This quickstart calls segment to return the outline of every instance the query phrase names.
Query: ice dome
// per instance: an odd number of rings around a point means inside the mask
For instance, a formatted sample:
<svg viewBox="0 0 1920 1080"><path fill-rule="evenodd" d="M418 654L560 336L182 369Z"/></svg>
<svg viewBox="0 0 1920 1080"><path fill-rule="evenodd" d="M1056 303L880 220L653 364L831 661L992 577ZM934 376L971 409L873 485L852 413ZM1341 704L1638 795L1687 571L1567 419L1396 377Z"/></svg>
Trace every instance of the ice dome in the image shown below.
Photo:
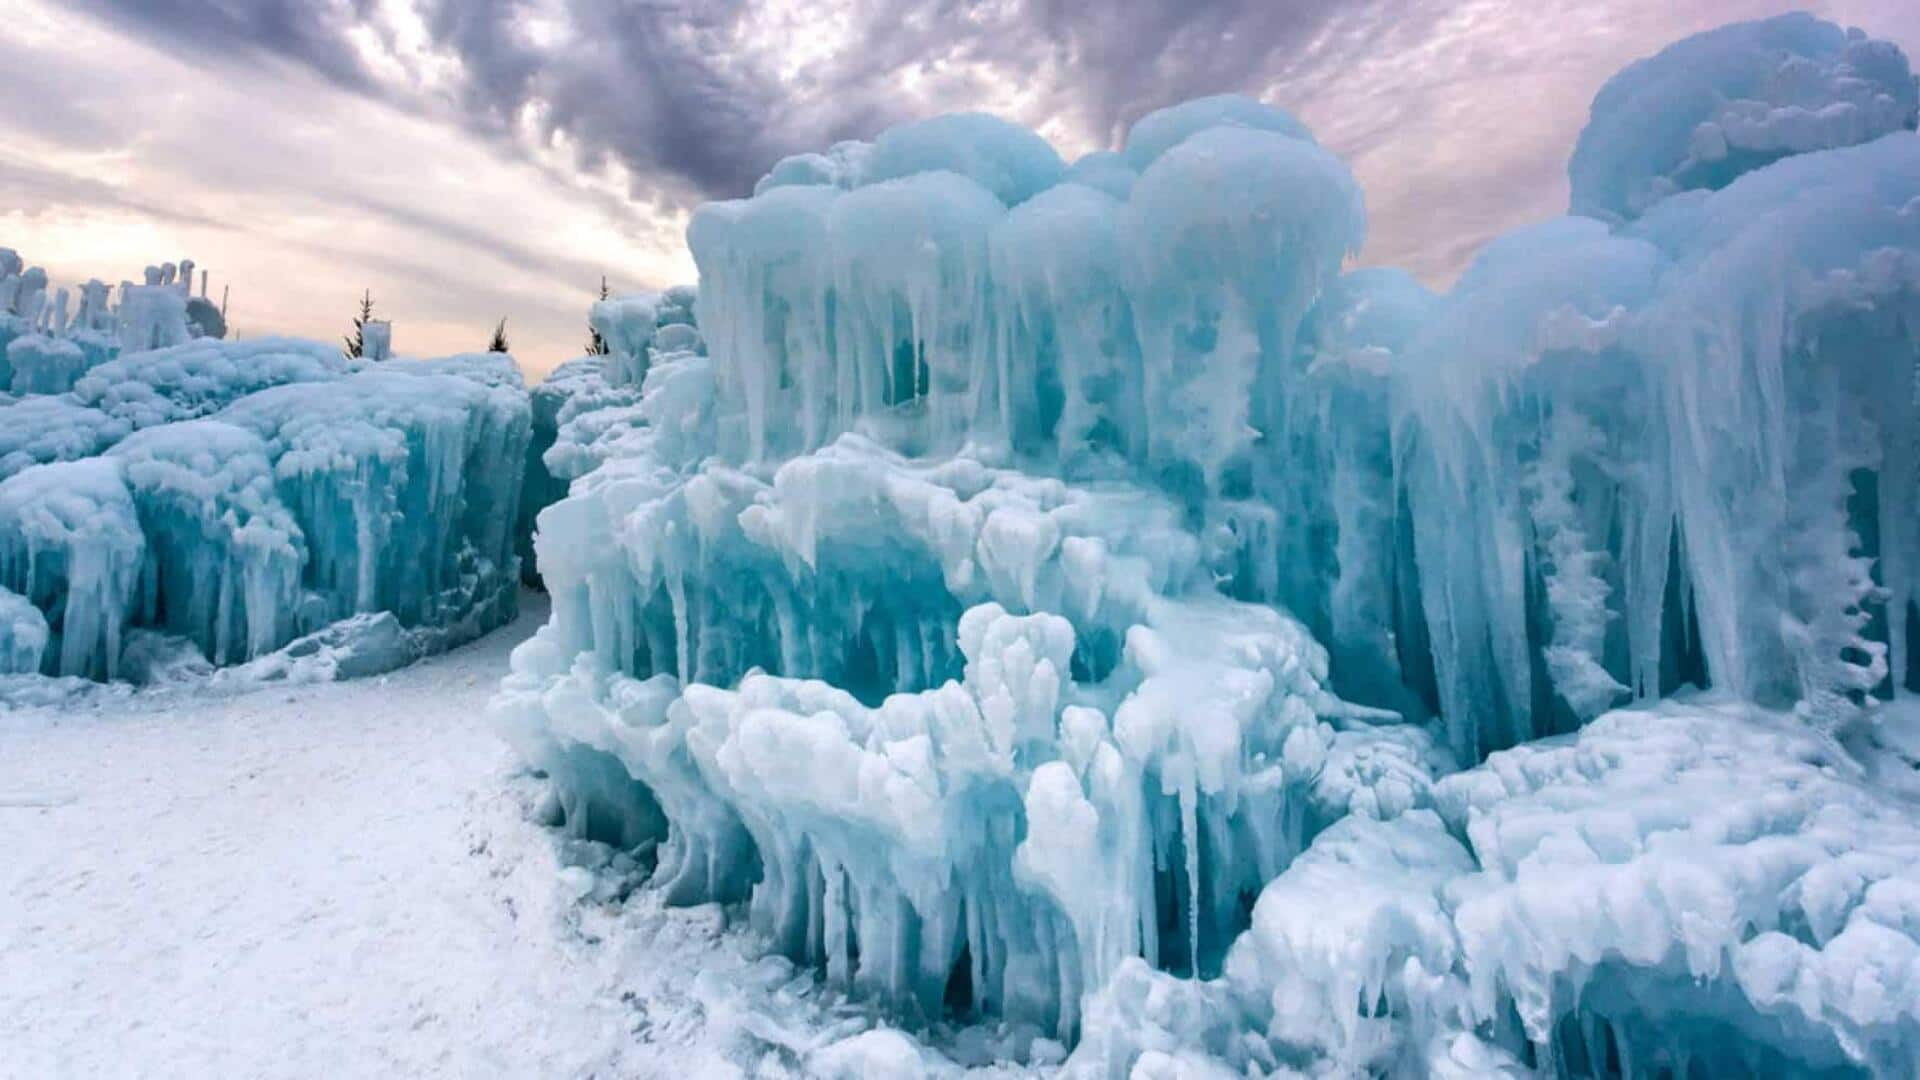
<svg viewBox="0 0 1920 1080"><path fill-rule="evenodd" d="M1662 199L1681 191L1722 188L1739 176L1787 156L1865 143L1891 132L1915 128L1920 90L1900 48L1800 12L1731 25L1692 36L1624 69L1609 80L1593 101L1591 118L1580 136L1569 165L1573 212L1615 222L1638 217Z"/></svg>

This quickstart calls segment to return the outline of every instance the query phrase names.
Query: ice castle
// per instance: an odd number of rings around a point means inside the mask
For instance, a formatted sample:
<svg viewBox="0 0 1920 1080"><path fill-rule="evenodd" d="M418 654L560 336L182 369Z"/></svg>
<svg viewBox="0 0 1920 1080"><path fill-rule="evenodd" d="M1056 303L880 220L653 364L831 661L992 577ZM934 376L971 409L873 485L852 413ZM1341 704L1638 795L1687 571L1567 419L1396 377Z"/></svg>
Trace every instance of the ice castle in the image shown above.
<svg viewBox="0 0 1920 1080"><path fill-rule="evenodd" d="M1626 69L1601 90L1571 162L1572 214L1500 237L1440 296L1395 269L1345 269L1366 231L1362 194L1345 166L1286 112L1237 96L1196 100L1142 117L1119 149L1067 163L1039 136L986 115L943 116L777 163L748 198L702 206L688 226L699 291L602 303L593 314L614 355L569 364L544 387L543 463L568 493L539 515L535 548L553 603L552 621L516 652L493 719L557 792L556 818L579 836L658 850L654 882L674 903L728 902L774 947L921 1029L957 1022L999 1034L946 1051L1057 1060L1073 1075L1910 1075L1920 1058L1920 666L1912 648L1920 540L1920 159L1915 80L1897 47L1804 15L1700 34Z"/></svg>

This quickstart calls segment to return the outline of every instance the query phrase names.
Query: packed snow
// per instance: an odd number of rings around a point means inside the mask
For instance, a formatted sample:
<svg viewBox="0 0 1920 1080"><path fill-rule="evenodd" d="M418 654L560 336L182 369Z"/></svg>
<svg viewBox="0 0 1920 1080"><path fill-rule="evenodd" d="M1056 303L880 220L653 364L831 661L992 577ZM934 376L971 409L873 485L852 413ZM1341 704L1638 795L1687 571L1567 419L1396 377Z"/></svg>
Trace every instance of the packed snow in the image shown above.
<svg viewBox="0 0 1920 1080"><path fill-rule="evenodd" d="M468 1023L498 987L502 1021L476 1037L406 1035L355 997L287 996L266 967L237 967L252 998L356 1031L350 1051L391 1070L871 1076L1033 1071L1077 1077L1911 1075L1920 1068L1920 706L1920 86L1896 46L1797 14L1698 34L1622 71L1600 91L1571 161L1572 214L1497 237L1443 294L1392 268L1350 268L1367 235L1364 196L1346 165L1281 108L1226 94L1144 115L1117 149L1067 162L1038 134L979 113L932 118L777 162L749 197L699 207L686 230L699 285L602 299L589 314L599 352L565 364L529 394L506 359L352 360L307 342L220 342L168 269L67 310L9 251L0 262L13 339L0 427L0 696L26 711L0 738L161 741L205 701L218 722L296 730L274 701L329 710L497 661L503 638L400 670L512 619L522 577L552 599L494 687L423 704L419 731L377 706L328 743L330 784L392 779L407 791L355 810L484 842L467 859L338 882L343 903L293 932L361 941L421 1025ZM218 1040L174 1049L211 1068L300 1072L317 1042L265 1062ZM32 884L98 857L33 833ZM483 730L500 735L533 776L481 776ZM451 968L420 936L478 904ZM538 912L540 935L500 947L497 901ZM51 1069L87 1066L56 1028L30 1044ZM14 800L38 812L94 822L61 790ZM95 1018L142 995L103 970ZM92 707L109 719L57 724L40 700ZM185 1013L125 1043L206 1030ZM350 975L329 969L300 995L333 993ZM89 925L33 895L67 935ZM392 742L436 762L424 784Z"/></svg>

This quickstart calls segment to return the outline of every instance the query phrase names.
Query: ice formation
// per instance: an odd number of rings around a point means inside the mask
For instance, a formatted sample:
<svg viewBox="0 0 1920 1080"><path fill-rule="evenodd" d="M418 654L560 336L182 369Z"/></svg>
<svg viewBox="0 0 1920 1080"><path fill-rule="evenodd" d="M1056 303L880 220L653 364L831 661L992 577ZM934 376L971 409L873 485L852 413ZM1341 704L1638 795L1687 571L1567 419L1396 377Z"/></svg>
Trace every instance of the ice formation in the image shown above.
<svg viewBox="0 0 1920 1080"><path fill-rule="evenodd" d="M1639 217L1661 200L1680 191L1720 189L1744 174L1791 155L1866 143L1891 132L1913 129L1920 100L1906 58L1896 46L1801 13L1733 25L1691 37L1623 70L1602 87L1570 164L1573 212L1615 221Z"/></svg>
<svg viewBox="0 0 1920 1080"><path fill-rule="evenodd" d="M511 618L518 598L517 514L530 422L527 394L510 359L492 354L378 365L344 359L331 345L271 337L234 343L196 334L188 309L192 263L149 269L146 285L123 287L121 304L109 311L104 287L86 286L76 320L39 319L40 331L13 339L9 356L52 343L91 351L69 378L41 382L50 368L15 365L12 386L23 395L0 404L0 590L6 590L6 667L60 675L144 679L157 665L176 671L187 653L221 666L261 658L351 617L383 613L404 631L410 657L474 636ZM393 652L370 636L338 630L309 649L350 638L372 657ZM34 309L17 290L43 291L44 276L17 275L15 307ZM23 598L39 616L38 623L16 610ZM351 671L366 659L333 664Z"/></svg>
<svg viewBox="0 0 1920 1080"><path fill-rule="evenodd" d="M1285 112L1236 96L1202 99L1142 117L1119 150L1065 163L1034 135L982 115L943 117L779 162L748 198L701 207L688 226L699 292L603 302L592 317L613 355L574 361L536 393L537 549L554 616L515 658L491 711L503 734L552 781L567 829L657 856L654 882L674 903L733 902L773 946L921 1025L990 1017L1036 1062L1070 1046L1069 1075L1829 1073L1900 1074L1920 1058L1920 814L1909 760L1920 527L1920 160L1915 81L1896 47L1802 15L1704 33L1623 71L1600 94L1571 166L1575 214L1497 239L1439 296L1394 269L1341 270L1365 235L1361 193L1343 164Z"/></svg>
<svg viewBox="0 0 1920 1080"><path fill-rule="evenodd" d="M42 268L28 267L14 249L0 247L0 390L16 395L65 393L87 372L123 351L138 352L202 338L219 339L225 337L225 314L206 299L207 275L202 271L199 296L193 293L193 260L147 267L141 285L122 281L117 303L110 302L111 290L97 278L79 287L77 307L70 307L71 294L64 287L49 293L49 277Z"/></svg>
<svg viewBox="0 0 1920 1080"><path fill-rule="evenodd" d="M1435 810L1418 809L1386 823L1351 816L1326 831L1264 890L1221 978L1196 986L1136 966L1096 998L1078 1064L1090 1075L1173 1052L1233 1075L1326 1063L1341 1071L1428 1075L1907 1075L1920 1033L1920 948L1913 925L1920 869L1920 832L1913 802L1868 781L1866 767L1794 718L1725 702L1667 703L1609 713L1569 737L1513 748L1438 783ZM1182 1010L1153 1002L1156 997L1204 1003Z"/></svg>

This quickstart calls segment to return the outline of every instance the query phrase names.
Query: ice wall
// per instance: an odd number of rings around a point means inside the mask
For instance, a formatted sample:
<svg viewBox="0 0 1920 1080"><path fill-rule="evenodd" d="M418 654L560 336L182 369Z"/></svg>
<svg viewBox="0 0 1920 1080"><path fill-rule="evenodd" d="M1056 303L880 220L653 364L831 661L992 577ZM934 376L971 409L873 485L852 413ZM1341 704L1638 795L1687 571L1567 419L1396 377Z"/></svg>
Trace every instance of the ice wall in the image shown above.
<svg viewBox="0 0 1920 1080"><path fill-rule="evenodd" d="M876 144L875 161L919 161L918 171L870 165L853 188L782 183L749 200L709 204L695 214L688 240L701 271L700 324L714 355L720 415L741 421L720 450L736 461L774 460L823 445L839 432L889 425L902 448L950 451L967 439L999 439L1026 453L1055 442L1066 449L1120 447L1132 459L1214 490L1231 466L1243 468L1251 416L1214 416L1222 408L1277 410L1295 331L1315 293L1362 237L1359 193L1343 167L1279 112L1245 101L1246 110L1276 118L1254 126L1226 113L1238 132L1208 136L1151 160L1127 203L1074 181L1047 187L1064 175L1057 158L1034 149L1030 134L981 116L959 117L952 132L934 121L893 132ZM1197 184L1218 195L1202 205L1181 195ZM1141 407L1142 394L1161 403L1153 415ZM946 153L930 148L942 136L955 140ZM989 153L988 133L1005 145Z"/></svg>
<svg viewBox="0 0 1920 1080"><path fill-rule="evenodd" d="M529 585L540 585L533 539L538 513L566 495L570 481L597 466L625 432L640 424L641 387L655 353L668 357L705 350L694 322L695 290L678 286L659 294L628 294L595 303L589 321L607 350L604 354L582 356L561 365L530 391L531 425L516 532L523 576Z"/></svg>
<svg viewBox="0 0 1920 1080"><path fill-rule="evenodd" d="M1715 191L1673 199L1622 233L1577 218L1547 224L1492 243L1410 348L1395 406L1401 482L1406 483L1442 711L1463 756L1566 728L1612 705L1694 682L1779 707L1795 706L1815 724L1834 729L1865 699L1912 689L1914 519L1915 339L1910 328L1920 140L1903 131L1858 147L1793 157Z"/></svg>
<svg viewBox="0 0 1920 1080"><path fill-rule="evenodd" d="M234 344L203 338L168 348L124 353L85 372L67 393L26 396L0 406L0 587L24 597L42 613L48 639L37 665L48 674L115 678L133 628L163 632L217 665L247 661L358 613L386 612L397 618L415 654L467 639L511 619L517 600L516 518L530 427L526 392L510 359L491 354L370 366L345 360L330 346L270 337ZM175 291L163 279L142 288Z"/></svg>
<svg viewBox="0 0 1920 1080"><path fill-rule="evenodd" d="M1285 112L1240 97L1205 98L1142 117L1120 150L1065 164L1034 135L984 116L943 117L780 162L750 197L701 207L687 233L702 278L689 322L651 296L602 303L593 319L615 356L576 362L555 382L544 508L534 542L555 613L516 657L492 711L503 733L555 783L558 818L579 835L657 853L656 883L674 903L738 902L772 945L919 1022L996 1017L1017 1044L1079 1042L1069 1072L1595 1073L1896 1071L1920 1046L1907 994L1911 807L1863 782L1864 761L1836 748L1890 722L1920 683L1913 653L1920 405L1920 153L1913 79L1896 48L1802 16L1703 34L1620 74L1600 96L1572 167L1576 214L1499 237L1443 296L1390 269L1341 270L1366 233L1361 194L1345 167ZM1717 746L1757 763L1748 789Z"/></svg>

